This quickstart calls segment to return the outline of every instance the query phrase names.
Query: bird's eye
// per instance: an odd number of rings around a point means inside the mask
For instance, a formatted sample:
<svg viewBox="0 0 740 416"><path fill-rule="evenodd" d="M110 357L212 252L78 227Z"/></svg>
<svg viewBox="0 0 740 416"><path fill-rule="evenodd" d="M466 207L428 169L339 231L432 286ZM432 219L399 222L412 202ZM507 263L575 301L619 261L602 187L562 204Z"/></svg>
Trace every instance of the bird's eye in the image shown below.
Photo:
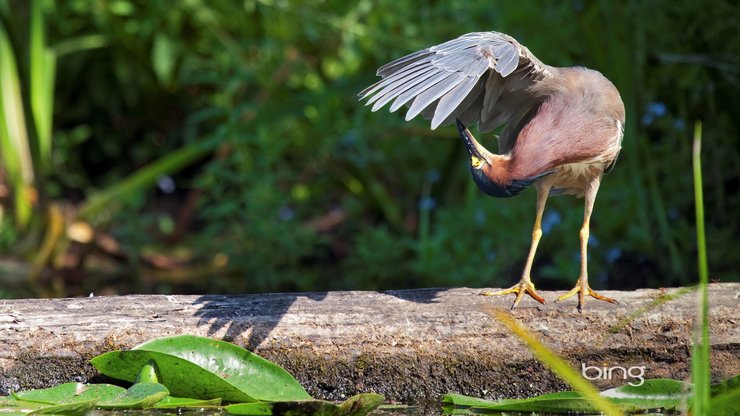
<svg viewBox="0 0 740 416"><path fill-rule="evenodd" d="M471 163L472 167L476 169L480 169L483 165L484 164L484 160L475 156L471 156Z"/></svg>

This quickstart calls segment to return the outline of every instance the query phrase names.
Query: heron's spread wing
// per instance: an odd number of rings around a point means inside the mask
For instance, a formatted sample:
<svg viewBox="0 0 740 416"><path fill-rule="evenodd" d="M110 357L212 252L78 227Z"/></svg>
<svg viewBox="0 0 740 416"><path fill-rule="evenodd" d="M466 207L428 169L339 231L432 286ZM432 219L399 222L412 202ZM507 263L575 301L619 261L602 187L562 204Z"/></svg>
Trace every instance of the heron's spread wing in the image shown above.
<svg viewBox="0 0 740 416"><path fill-rule="evenodd" d="M522 121L538 101L530 86L552 75L553 68L543 64L512 37L499 32L479 32L467 34L439 45L415 52L384 65L377 72L383 79L359 93L360 99L368 98L367 105L373 104L372 111L377 110L393 100L389 111L394 111L404 105L409 105L406 121L420 114L431 121L431 129L450 123L457 118L467 125L478 123L480 131L489 131L503 124L508 124L501 138L500 148L512 145L514 138L505 137L521 127Z"/></svg>

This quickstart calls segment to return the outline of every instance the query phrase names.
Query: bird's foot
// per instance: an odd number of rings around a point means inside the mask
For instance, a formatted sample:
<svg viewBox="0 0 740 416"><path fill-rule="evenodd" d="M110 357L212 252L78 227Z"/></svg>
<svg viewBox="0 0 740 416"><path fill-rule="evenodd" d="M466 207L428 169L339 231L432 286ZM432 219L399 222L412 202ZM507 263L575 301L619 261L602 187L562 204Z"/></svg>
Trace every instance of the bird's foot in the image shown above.
<svg viewBox="0 0 740 416"><path fill-rule="evenodd" d="M591 289L587 282L579 279L579 281L573 289L557 298L555 302L559 302L578 294L578 302L577 311L582 312L585 302L585 298L587 295L599 300L600 300L615 304L619 303L616 299L610 298L599 294Z"/></svg>
<svg viewBox="0 0 740 416"><path fill-rule="evenodd" d="M522 279L520 282L510 288L499 291L485 291L480 294L483 296L498 296L512 293L517 294L511 309L514 309L521 301L525 293L542 304L546 303L545 299L537 294L534 284L528 279Z"/></svg>

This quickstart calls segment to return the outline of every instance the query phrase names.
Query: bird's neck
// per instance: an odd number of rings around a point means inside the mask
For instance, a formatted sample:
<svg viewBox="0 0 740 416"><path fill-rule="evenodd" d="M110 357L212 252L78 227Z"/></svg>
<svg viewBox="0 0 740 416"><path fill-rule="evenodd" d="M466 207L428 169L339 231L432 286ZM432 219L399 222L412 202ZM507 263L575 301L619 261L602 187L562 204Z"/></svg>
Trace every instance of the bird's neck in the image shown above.
<svg viewBox="0 0 740 416"><path fill-rule="evenodd" d="M483 167L484 174L493 182L502 186L507 186L512 182L511 159L509 154L501 155L493 154L489 156L487 165Z"/></svg>

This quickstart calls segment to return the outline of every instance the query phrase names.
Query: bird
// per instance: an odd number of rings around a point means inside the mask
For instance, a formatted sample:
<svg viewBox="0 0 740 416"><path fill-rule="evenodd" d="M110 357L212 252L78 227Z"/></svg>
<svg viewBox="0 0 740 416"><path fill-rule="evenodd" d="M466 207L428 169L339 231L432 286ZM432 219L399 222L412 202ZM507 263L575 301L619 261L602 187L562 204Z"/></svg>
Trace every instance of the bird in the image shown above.
<svg viewBox="0 0 740 416"><path fill-rule="evenodd" d="M381 66L376 72L381 79L357 95L376 111L391 102L390 113L408 105L405 120L409 121L420 114L431 122L432 129L454 123L469 155L470 170L474 181L482 192L496 198L513 197L532 185L536 190L536 213L529 252L519 282L508 289L481 293L489 296L515 294L512 309L516 308L526 294L543 305L547 302L537 292L530 275L536 251L542 235L542 219L548 195L570 195L584 199L583 222L579 232L580 248L580 274L573 289L558 297L556 303L578 295L577 310L582 313L587 296L614 304L619 302L592 290L588 283L587 254L591 215L603 175L613 169L621 148L625 123L625 108L617 88L601 72L583 67L557 67L544 64L513 37L498 31L469 33L437 45L411 53ZM481 134L497 129L498 153L489 151L477 141L467 126L476 125Z"/></svg>

